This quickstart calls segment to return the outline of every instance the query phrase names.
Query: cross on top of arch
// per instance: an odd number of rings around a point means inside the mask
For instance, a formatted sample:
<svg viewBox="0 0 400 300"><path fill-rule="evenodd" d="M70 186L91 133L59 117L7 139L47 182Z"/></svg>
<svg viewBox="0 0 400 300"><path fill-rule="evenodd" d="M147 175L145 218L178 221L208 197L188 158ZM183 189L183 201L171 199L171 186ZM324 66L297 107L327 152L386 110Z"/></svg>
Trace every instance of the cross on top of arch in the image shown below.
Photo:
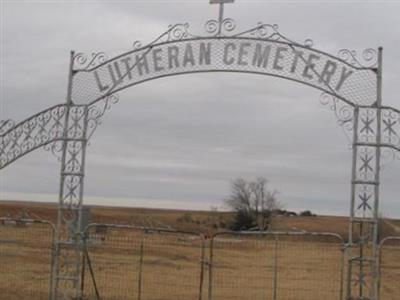
<svg viewBox="0 0 400 300"><path fill-rule="evenodd" d="M224 4L233 3L234 3L234 0L210 0L210 4L219 4L219 10L218 27L218 33L216 34L220 35L222 31L222 27L224 22Z"/></svg>

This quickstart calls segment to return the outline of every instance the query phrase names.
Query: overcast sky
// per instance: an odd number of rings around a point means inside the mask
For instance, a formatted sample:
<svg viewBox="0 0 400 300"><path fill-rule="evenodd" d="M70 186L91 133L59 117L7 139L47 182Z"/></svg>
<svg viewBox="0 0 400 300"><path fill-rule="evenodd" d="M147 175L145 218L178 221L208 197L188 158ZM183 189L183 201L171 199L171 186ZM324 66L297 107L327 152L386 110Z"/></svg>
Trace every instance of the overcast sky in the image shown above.
<svg viewBox="0 0 400 300"><path fill-rule="evenodd" d="M262 176L269 180L269 188L279 190L279 197L286 209L295 210L309 209L318 213L347 215L349 210L351 157L348 139L337 124L333 113L319 102L320 92L300 84L265 76L220 73L177 76L148 82L120 92L120 100L105 117L88 147L85 203L95 204L205 209L222 205L229 192L230 180L239 177L250 179ZM105 51L110 57L131 49L134 40L150 42L174 23L189 22L194 33L204 33L203 24L218 15L218 7L209 5L208 0L188 1L7 1L1 0L1 78L0 119L22 120L39 111L65 100L69 51L88 52ZM260 1L236 0L235 4L226 6L226 16L236 19L238 30L252 28L259 22L279 24L281 33L299 42L312 37L315 48L335 54L342 48L356 49L384 46L384 104L400 108L399 84L400 58L400 1ZM0 199L40 200L56 202L59 184L59 163L51 154L40 149L15 162L1 171ZM387 164L382 175L382 211L385 216L400 217L400 161Z"/></svg>

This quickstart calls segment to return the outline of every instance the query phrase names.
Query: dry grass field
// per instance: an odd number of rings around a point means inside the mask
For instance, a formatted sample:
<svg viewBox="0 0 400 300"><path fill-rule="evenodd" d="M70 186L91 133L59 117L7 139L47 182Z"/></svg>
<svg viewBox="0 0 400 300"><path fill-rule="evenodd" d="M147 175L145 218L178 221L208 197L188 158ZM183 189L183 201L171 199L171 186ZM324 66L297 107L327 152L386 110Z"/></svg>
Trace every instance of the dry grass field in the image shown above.
<svg viewBox="0 0 400 300"><path fill-rule="evenodd" d="M219 234L214 239L211 253L211 239L204 240L200 234L178 234L166 231L143 231L131 229L93 227L88 230L87 248L101 300L139 299L144 300L195 300L208 299L210 285L212 300L256 300L260 299L297 300L340 300L343 252L338 238L322 236L268 236ZM51 228L42 224L24 226L0 225L0 300L42 300L48 298L50 276ZM129 219L147 212L153 222L180 229L216 232L214 222L227 222L230 216L224 213L190 212L190 219L187 212L137 209L128 210L124 209L97 208L92 211L94 221L112 223L112 219L128 224ZM381 300L398 300L400 293L400 242L392 242L383 247L381 292ZM338 232L345 235L346 218L318 217L314 218L289 218L278 221L280 229L300 229ZM84 276L84 299L96 299L92 277L87 265ZM42 209L29 207L29 213L45 216L54 218L54 207L46 206ZM17 213L22 208L9 203L0 205L0 215L6 211Z"/></svg>
<svg viewBox="0 0 400 300"><path fill-rule="evenodd" d="M228 225L234 214L227 212L203 211L190 211L158 209L138 208L112 207L94 207L91 207L91 221L97 223L132 225L152 227L168 227L179 230L200 232L205 233L211 233L220 230L226 230ZM346 217L319 216L317 217L279 217L275 225L274 230L278 230L297 231L301 230L317 232L325 231L338 233L345 238L347 237L348 225ZM57 209L56 204L3 201L0 201L0 217L8 216L17 218L24 216L31 218L39 218L56 223ZM395 233L394 229L387 228L387 235L391 235Z"/></svg>

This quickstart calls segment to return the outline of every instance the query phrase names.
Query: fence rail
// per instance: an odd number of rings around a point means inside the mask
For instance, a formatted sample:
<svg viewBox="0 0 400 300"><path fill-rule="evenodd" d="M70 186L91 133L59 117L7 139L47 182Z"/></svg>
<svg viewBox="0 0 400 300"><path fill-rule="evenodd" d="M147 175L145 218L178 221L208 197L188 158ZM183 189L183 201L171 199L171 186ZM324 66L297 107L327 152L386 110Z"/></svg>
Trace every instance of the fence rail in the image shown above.
<svg viewBox="0 0 400 300"><path fill-rule="evenodd" d="M340 300L344 299L345 276L347 248L342 238L338 235L330 233L290 232L221 232L208 237L197 233L162 229L108 224L90 224L82 234L82 278L81 282L82 300L237 300L298 300L309 299ZM50 222L34 220L20 220L0 218L0 299L15 300L37 300L50 299L52 267L54 255L54 227ZM400 236L383 239L380 245L380 300L395 300L400 293Z"/></svg>

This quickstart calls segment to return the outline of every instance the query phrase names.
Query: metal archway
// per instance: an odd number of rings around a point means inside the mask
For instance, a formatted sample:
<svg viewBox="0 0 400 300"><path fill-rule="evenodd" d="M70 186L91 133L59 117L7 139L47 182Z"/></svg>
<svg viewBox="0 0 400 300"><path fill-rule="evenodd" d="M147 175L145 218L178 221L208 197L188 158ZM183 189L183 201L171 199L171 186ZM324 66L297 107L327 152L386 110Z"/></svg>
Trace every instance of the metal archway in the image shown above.
<svg viewBox="0 0 400 300"><path fill-rule="evenodd" d="M153 42L143 47L134 42L134 49L108 60L103 53L93 54L89 57L82 54L71 53L67 99L66 103L53 106L15 125L9 120L0 122L0 170L31 151L43 146L59 156L61 163L59 205L56 244L56 259L53 272L53 299L80 299L81 239L81 211L83 203L86 147L89 139L100 122L103 115L118 99L117 92L140 83L168 76L205 72L235 72L274 76L298 82L322 91L321 103L331 106L343 127L352 134L353 153L348 258L347 299L378 300L378 224L381 157L383 148L393 152L394 157L400 157L400 110L382 105L382 49L365 51L363 58L367 65L361 63L353 51L343 50L336 56L314 49L310 40L300 43L294 42L280 33L276 25L262 24L243 32L236 33L234 20L222 17L223 4L222 0L219 20L211 20L206 23L206 35L191 34L189 24L179 24L172 26ZM372 253L365 255L364 248L372 243Z"/></svg>

